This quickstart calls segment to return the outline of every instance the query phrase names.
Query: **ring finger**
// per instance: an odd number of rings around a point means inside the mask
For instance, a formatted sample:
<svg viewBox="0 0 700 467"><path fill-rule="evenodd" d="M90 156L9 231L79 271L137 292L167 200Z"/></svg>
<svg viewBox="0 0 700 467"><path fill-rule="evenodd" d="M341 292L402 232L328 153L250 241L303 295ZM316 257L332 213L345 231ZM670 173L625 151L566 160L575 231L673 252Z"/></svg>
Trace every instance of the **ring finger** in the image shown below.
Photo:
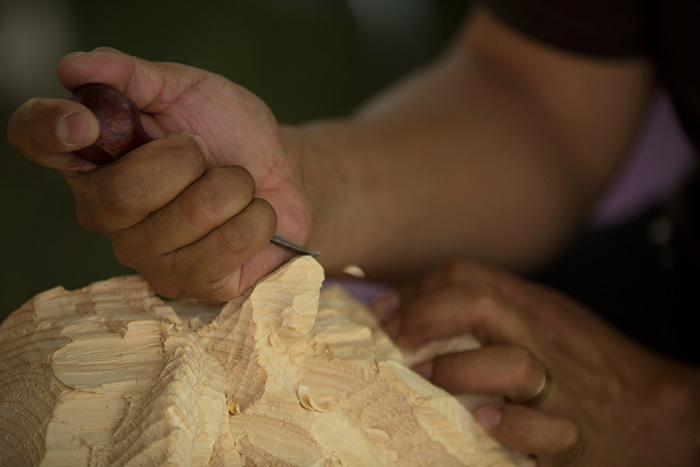
<svg viewBox="0 0 700 467"><path fill-rule="evenodd" d="M478 349L439 356L433 360L431 381L453 393L488 394L503 396L514 402L530 400L541 391L547 374L544 366L530 351L523 347L510 345L490 345ZM551 391L541 402L551 403Z"/></svg>

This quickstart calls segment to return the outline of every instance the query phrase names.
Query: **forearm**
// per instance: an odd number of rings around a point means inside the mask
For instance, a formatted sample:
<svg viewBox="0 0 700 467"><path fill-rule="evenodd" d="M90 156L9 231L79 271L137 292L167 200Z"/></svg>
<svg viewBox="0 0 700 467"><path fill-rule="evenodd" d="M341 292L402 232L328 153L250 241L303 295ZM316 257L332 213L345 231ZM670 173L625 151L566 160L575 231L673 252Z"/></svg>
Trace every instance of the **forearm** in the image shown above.
<svg viewBox="0 0 700 467"><path fill-rule="evenodd" d="M568 55L524 39L481 10L443 58L379 96L349 119L313 123L285 131L299 148L311 190L317 190L311 244L325 251L322 260L330 272L354 262L376 277L393 278L416 274L462 255L489 261L520 271L535 268L561 248L580 225L620 164L650 101L654 83L650 66L642 59L599 61Z"/></svg>
<svg viewBox="0 0 700 467"><path fill-rule="evenodd" d="M324 251L323 259L331 271L350 263L358 264L374 275L390 277L416 273L459 256L476 257L520 269L530 267L557 249L580 220L591 202L589 194L582 188L575 172L562 155L570 152L566 141L553 132L550 117L525 96L460 64L430 68L391 97L360 113L352 120L314 123L295 130L315 159L306 165L331 165L337 173L331 177L322 177L324 205L329 207L316 218L312 244Z"/></svg>

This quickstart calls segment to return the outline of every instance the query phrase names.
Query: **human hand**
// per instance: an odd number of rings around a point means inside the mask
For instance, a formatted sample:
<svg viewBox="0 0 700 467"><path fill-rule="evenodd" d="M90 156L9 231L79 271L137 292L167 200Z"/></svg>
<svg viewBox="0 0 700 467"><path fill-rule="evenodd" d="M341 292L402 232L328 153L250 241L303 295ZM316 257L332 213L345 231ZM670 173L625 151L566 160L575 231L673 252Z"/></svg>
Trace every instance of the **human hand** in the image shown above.
<svg viewBox="0 0 700 467"><path fill-rule="evenodd" d="M504 396L503 403L481 407L474 414L496 439L520 451L533 455L541 466L698 465L700 458L700 429L698 424L700 405L700 371L656 354L628 339L581 305L557 292L481 265L461 261L377 301L373 307L388 330L404 347L415 348L435 339L473 333L484 345L480 349L440 356L416 368L435 383L454 393ZM552 378L547 390L533 401L521 403L539 391L546 373Z"/></svg>
<svg viewBox="0 0 700 467"><path fill-rule="evenodd" d="M96 118L83 106L70 100L34 98L26 103L13 114L8 127L9 140L29 159L62 172L75 195L78 219L85 228L104 233L111 241L118 260L142 274L161 295L180 298L191 297L217 302L235 297L288 258L288 253L268 243L275 231L291 242L304 245L310 233L310 209L304 193L298 161L283 141L276 120L265 104L246 90L217 75L183 65L145 61L105 47L89 53L70 54L58 63L58 76L65 88L71 91L85 83L95 82L111 85L131 97L141 109L143 126L154 140L129 153L116 162L98 167L70 152L94 143L100 130Z"/></svg>

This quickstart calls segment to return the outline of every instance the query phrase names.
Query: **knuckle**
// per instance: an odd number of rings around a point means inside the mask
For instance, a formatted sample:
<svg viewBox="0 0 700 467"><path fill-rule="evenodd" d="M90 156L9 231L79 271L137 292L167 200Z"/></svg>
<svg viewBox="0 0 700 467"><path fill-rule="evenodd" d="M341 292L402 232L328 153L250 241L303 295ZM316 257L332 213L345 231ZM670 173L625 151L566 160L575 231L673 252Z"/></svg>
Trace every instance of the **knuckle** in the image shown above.
<svg viewBox="0 0 700 467"><path fill-rule="evenodd" d="M224 168L227 178L232 181L237 190L244 191L250 193L251 199L255 190L255 182L252 176L248 170L241 166L228 166Z"/></svg>
<svg viewBox="0 0 700 467"><path fill-rule="evenodd" d="M452 262L447 266L445 272L447 281L453 284L457 284L470 281L472 278L477 277L477 273L481 271L482 267L478 262L471 260L460 259Z"/></svg>
<svg viewBox="0 0 700 467"><path fill-rule="evenodd" d="M211 169L188 189L187 195L182 198L181 210L186 221L191 224L208 226L221 223L221 217L224 212L234 215L247 207L253 198L255 188L251 177L245 169L233 170L228 167L220 169Z"/></svg>
<svg viewBox="0 0 700 467"><path fill-rule="evenodd" d="M215 295L216 290L212 291L212 287L204 283L192 278L195 276L184 276L180 278L176 278L172 276L160 275L159 278L149 282L156 293L162 296L175 299L183 299L194 298L201 299L208 298Z"/></svg>
<svg viewBox="0 0 700 467"><path fill-rule="evenodd" d="M130 268L134 269L138 271L140 269L137 259L139 256L134 254L132 250L123 247L118 244L113 242L112 247L114 255L118 262L123 265Z"/></svg>
<svg viewBox="0 0 700 467"><path fill-rule="evenodd" d="M173 150L174 154L168 158L172 158L175 157L182 167L189 172L195 174L203 172L206 167L206 156L202 147L198 144L194 135L190 133L185 133L179 137L184 141L181 143L174 145Z"/></svg>
<svg viewBox="0 0 700 467"><path fill-rule="evenodd" d="M221 209L224 197L218 189L218 185L211 182L212 176L208 178L192 185L187 196L183 196L181 208L185 221L191 225L196 225L203 224L207 225L216 220L217 214Z"/></svg>
<svg viewBox="0 0 700 467"><path fill-rule="evenodd" d="M190 133L176 133L148 143L148 150L140 148L133 152L140 158L146 158L150 160L153 165L153 169L157 171L161 171L164 164L169 168L178 171L178 174L194 180L206 171L207 163L206 156L203 149L197 144L195 136Z"/></svg>
<svg viewBox="0 0 700 467"><path fill-rule="evenodd" d="M501 298L500 294L496 288L489 284L481 282L471 285L469 293L472 296L473 302L477 310L484 312L490 312L502 308Z"/></svg>
<svg viewBox="0 0 700 467"><path fill-rule="evenodd" d="M159 282L166 284L177 284L190 282L195 277L195 265L181 254L181 250L177 250L165 255L163 269L159 274ZM177 285L176 289L180 289L181 287Z"/></svg>
<svg viewBox="0 0 700 467"><path fill-rule="evenodd" d="M191 298L192 296L187 293L186 285L182 282L161 280L161 279L146 278L153 289L158 295L173 299L180 299Z"/></svg>
<svg viewBox="0 0 700 467"><path fill-rule="evenodd" d="M469 269L471 263L465 260L455 260L450 263L446 268L445 274L446 272L447 280L451 283L458 283L464 281L468 275Z"/></svg>
<svg viewBox="0 0 700 467"><path fill-rule="evenodd" d="M117 219L127 219L131 217L139 205L141 200L146 196L146 190L136 177L130 177L122 171L118 170L103 180L99 189L99 204L102 209L96 211L102 213L106 216L113 217Z"/></svg>
<svg viewBox="0 0 700 467"><path fill-rule="evenodd" d="M87 230L94 231L103 231L100 227L95 221L94 215L92 214L90 209L82 203L76 200L76 214L77 220L80 226Z"/></svg>
<svg viewBox="0 0 700 467"><path fill-rule="evenodd" d="M508 357L512 363L513 373L513 378L519 382L526 382L537 381L537 378L541 376L542 371L539 364L532 353L524 347L518 347L520 346L510 348Z"/></svg>
<svg viewBox="0 0 700 467"><path fill-rule="evenodd" d="M140 249L121 237L113 237L111 239L113 252L116 259L123 265L138 271L142 269L142 265L145 264L150 256L146 254Z"/></svg>
<svg viewBox="0 0 700 467"><path fill-rule="evenodd" d="M235 257L240 255L248 249L266 244L273 235L276 229L276 214L273 207L265 200L255 198L240 217L235 217L218 228L214 232L216 243L225 254L226 257Z"/></svg>
<svg viewBox="0 0 700 467"><path fill-rule="evenodd" d="M227 224L216 230L218 237L218 243L226 250L231 253L237 254L245 250L249 243L249 237L243 226L235 222L228 222Z"/></svg>
<svg viewBox="0 0 700 467"><path fill-rule="evenodd" d="M177 271L173 269L171 265L162 262L152 267L146 274L142 273L156 293L162 296L175 299L182 299L194 297L189 290L194 286L195 282L185 271Z"/></svg>
<svg viewBox="0 0 700 467"><path fill-rule="evenodd" d="M218 260L215 258L203 261L199 259L193 262L191 257L179 255L177 251L165 256L165 261L160 265L160 269L157 274L157 279L153 287L160 294L167 297L183 299L186 298L196 298L200 299L212 293L213 288L212 283L216 282L209 279L212 275L211 266L211 262Z"/></svg>
<svg viewBox="0 0 700 467"><path fill-rule="evenodd" d="M232 292L231 287L232 278L235 274L228 274L208 283L206 288L204 288L199 291L194 296L203 301L210 303L220 303L231 299L238 295L236 287Z"/></svg>

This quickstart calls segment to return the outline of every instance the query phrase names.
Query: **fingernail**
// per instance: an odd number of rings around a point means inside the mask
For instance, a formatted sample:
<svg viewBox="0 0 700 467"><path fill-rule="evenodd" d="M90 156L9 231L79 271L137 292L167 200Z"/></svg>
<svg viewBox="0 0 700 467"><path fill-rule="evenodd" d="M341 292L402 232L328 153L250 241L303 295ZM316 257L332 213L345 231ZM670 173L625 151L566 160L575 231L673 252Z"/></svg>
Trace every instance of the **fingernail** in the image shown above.
<svg viewBox="0 0 700 467"><path fill-rule="evenodd" d="M114 54L120 52L116 49L112 47L106 46L99 46L93 49L92 48L92 52L104 52L112 54Z"/></svg>
<svg viewBox="0 0 700 467"><path fill-rule="evenodd" d="M483 406L476 410L474 415L478 422L488 430L493 430L498 427L501 421L502 415L502 411L500 407L494 406Z"/></svg>
<svg viewBox="0 0 700 467"><path fill-rule="evenodd" d="M208 149L205 141L201 136L194 134L193 133L193 138L196 143L200 148L205 155L208 154Z"/></svg>
<svg viewBox="0 0 700 467"><path fill-rule="evenodd" d="M374 313L378 318L380 322L385 323L390 321L396 317L400 303L400 295L396 292L392 292L379 298L373 302L371 306Z"/></svg>
<svg viewBox="0 0 700 467"><path fill-rule="evenodd" d="M433 361L432 360L424 362L418 364L413 367L413 371L417 373L427 380L431 380L433 372Z"/></svg>
<svg viewBox="0 0 700 467"><path fill-rule="evenodd" d="M56 124L56 134L60 141L70 147L79 146L83 145L88 142L90 135L90 126L87 120L81 115L77 113L70 113L62 116Z"/></svg>

